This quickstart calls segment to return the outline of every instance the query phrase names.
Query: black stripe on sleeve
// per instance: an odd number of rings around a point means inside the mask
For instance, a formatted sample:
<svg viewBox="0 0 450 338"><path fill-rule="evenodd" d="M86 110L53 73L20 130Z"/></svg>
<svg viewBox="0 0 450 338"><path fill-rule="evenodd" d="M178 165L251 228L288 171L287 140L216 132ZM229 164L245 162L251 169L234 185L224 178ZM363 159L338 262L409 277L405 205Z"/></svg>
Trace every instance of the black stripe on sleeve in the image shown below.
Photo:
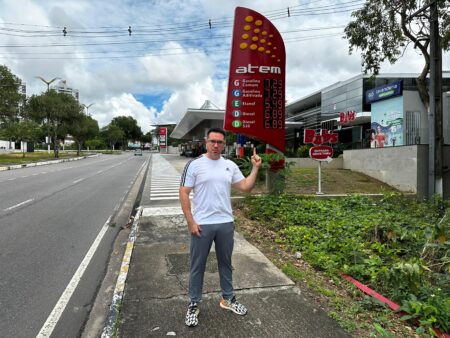
<svg viewBox="0 0 450 338"><path fill-rule="evenodd" d="M199 156L199 157L192 159L186 164L182 174L181 179L180 186L184 186L186 178L187 171L190 164L194 161L202 157L203 156Z"/></svg>

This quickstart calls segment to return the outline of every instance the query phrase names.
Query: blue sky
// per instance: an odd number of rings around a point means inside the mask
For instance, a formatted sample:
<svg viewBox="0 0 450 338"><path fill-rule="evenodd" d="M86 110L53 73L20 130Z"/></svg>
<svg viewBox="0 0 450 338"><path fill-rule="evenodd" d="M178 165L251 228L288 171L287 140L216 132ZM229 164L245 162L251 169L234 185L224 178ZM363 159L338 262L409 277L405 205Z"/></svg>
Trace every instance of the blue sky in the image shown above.
<svg viewBox="0 0 450 338"><path fill-rule="evenodd" d="M285 39L287 58L286 65L287 75L286 90L288 103L312 92L361 73L359 54L349 55L347 41L343 39L343 26L350 21L350 13L362 5L363 1L357 0L336 1L330 0L282 0L278 1L256 0L250 1L224 0L176 0L141 1L105 0L90 1L46 0L0 0L0 63L7 66L26 83L29 95L42 92L45 85L34 77L38 75L48 79L59 77L65 79L69 86L79 89L81 103L96 103L88 110L101 126L107 125L117 115L131 115L137 120L144 132L149 130L151 124L178 122L187 108L199 108L207 99L223 109L225 102L233 16L236 5L251 8L269 17ZM410 47L396 65L383 65L381 72L420 72L423 64L421 56ZM449 58L444 55L444 69L450 69ZM289 6L291 16L286 15ZM131 36L127 31L131 25ZM67 34L63 36L64 26Z"/></svg>

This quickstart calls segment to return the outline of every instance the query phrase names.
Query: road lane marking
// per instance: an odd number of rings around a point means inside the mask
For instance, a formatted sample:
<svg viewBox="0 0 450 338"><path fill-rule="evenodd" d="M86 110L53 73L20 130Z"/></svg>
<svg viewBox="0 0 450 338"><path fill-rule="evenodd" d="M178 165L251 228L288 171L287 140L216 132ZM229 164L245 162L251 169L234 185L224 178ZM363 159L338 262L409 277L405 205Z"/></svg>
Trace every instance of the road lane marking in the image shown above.
<svg viewBox="0 0 450 338"><path fill-rule="evenodd" d="M12 178L8 179L8 181L12 181L16 179L17 178Z"/></svg>
<svg viewBox="0 0 450 338"><path fill-rule="evenodd" d="M73 184L76 184L84 180L84 178L83 178L73 181Z"/></svg>
<svg viewBox="0 0 450 338"><path fill-rule="evenodd" d="M110 216L100 231L87 253L74 275L49 316L36 337L39 338L50 337L63 312L75 290L85 271L96 251L101 241L109 227L110 226L111 216Z"/></svg>
<svg viewBox="0 0 450 338"><path fill-rule="evenodd" d="M8 208L4 209L4 211L8 211L16 208L28 203L32 202L35 199L31 199L27 200L23 202L17 204Z"/></svg>

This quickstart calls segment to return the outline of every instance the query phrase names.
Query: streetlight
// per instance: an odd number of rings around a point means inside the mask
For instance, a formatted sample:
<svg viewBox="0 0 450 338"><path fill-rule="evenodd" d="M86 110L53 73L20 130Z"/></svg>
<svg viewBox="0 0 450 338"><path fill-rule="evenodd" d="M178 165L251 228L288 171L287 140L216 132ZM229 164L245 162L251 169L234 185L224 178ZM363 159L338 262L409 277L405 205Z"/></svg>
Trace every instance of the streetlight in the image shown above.
<svg viewBox="0 0 450 338"><path fill-rule="evenodd" d="M39 76L35 76L35 78L37 78L41 80L45 83L47 84L47 93L49 92L49 88L50 84L57 80L57 79L61 79L60 77L56 77L49 81L44 79L43 77ZM48 126L48 118L47 121L47 132L48 154L50 154L50 138Z"/></svg>
<svg viewBox="0 0 450 338"><path fill-rule="evenodd" d="M96 103L92 103L88 105L82 104L86 109L86 115L89 116L90 116L88 112L90 107Z"/></svg>
<svg viewBox="0 0 450 338"><path fill-rule="evenodd" d="M57 79L61 79L60 77L56 77L49 81L45 80L43 77L39 76L35 76L35 78L37 78L41 80L45 83L47 84L47 92L49 92L49 88L50 84L57 80Z"/></svg>

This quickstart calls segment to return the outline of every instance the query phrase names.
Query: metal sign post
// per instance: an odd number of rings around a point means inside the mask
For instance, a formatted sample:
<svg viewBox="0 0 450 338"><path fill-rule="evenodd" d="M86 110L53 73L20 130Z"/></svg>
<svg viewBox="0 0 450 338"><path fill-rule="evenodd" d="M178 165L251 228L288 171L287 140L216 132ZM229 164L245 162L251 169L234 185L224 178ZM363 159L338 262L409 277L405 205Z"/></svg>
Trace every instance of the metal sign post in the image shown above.
<svg viewBox="0 0 450 338"><path fill-rule="evenodd" d="M321 190L321 161L318 161L318 191L316 193L317 195L321 195L323 194Z"/></svg>

